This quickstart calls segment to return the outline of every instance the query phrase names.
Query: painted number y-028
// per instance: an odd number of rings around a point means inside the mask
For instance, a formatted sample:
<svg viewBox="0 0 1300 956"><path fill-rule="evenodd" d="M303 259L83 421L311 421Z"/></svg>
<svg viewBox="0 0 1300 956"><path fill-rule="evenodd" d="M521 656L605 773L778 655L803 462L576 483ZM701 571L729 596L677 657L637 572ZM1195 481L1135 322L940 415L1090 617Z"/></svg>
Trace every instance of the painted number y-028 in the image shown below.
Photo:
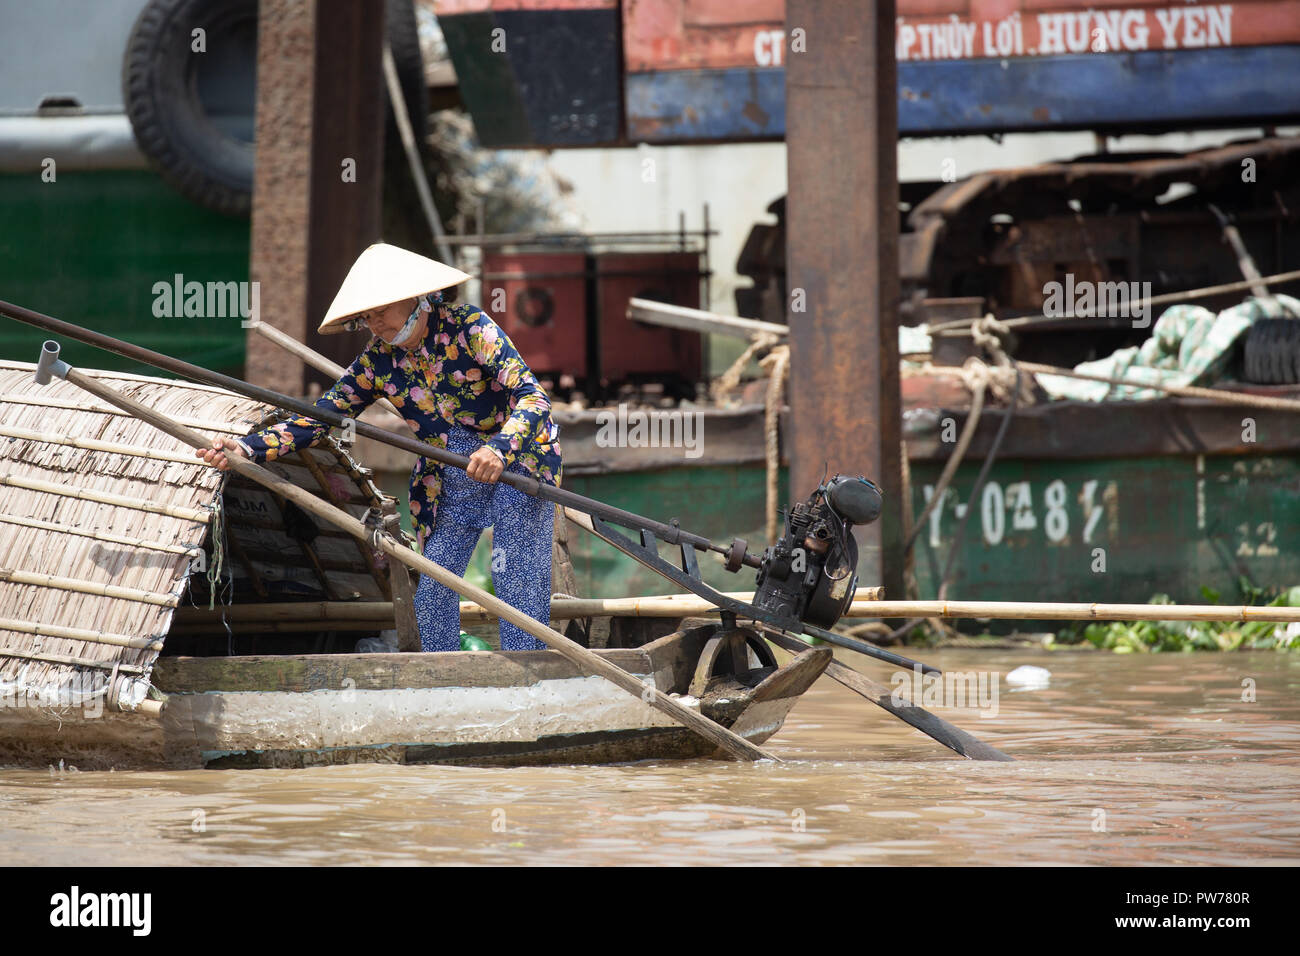
<svg viewBox="0 0 1300 956"><path fill-rule="evenodd" d="M1086 480L1072 495L1065 481L1058 479L1048 483L1036 494L1032 481L1023 481L1001 484L992 481L985 484L978 503L980 527L984 543L989 546L1001 545L1010 537L1026 534L1041 534L1049 545L1064 545L1071 543L1073 530L1084 544L1094 543L1104 533L1101 520L1108 504L1116 501L1116 482L1108 482L1104 488L1098 480ZM934 509L929 518L929 544L936 549L943 543L945 510L951 500L951 515L960 521L965 515L966 503L957 499L957 493L950 487L941 506ZM922 489L927 504L934 495L934 486L926 484Z"/></svg>

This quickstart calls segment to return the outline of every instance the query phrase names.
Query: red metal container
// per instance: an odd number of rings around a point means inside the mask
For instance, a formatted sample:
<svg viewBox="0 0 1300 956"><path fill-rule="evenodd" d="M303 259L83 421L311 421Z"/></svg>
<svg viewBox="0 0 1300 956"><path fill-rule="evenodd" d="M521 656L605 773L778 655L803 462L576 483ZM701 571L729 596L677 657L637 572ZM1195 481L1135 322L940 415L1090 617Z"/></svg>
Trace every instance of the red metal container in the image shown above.
<svg viewBox="0 0 1300 956"><path fill-rule="evenodd" d="M483 263L483 286L479 305L505 330L531 369L539 375L570 374L582 379L588 376L587 313L584 270L586 257L582 252L510 252L485 251Z"/></svg>
<svg viewBox="0 0 1300 956"><path fill-rule="evenodd" d="M626 317L628 302L632 297L649 299L699 309L701 272L699 253L673 253L607 253L596 256L599 358L600 377L607 382L615 382L637 376L678 376L688 382L698 381L702 372L702 342L697 333L634 322Z"/></svg>

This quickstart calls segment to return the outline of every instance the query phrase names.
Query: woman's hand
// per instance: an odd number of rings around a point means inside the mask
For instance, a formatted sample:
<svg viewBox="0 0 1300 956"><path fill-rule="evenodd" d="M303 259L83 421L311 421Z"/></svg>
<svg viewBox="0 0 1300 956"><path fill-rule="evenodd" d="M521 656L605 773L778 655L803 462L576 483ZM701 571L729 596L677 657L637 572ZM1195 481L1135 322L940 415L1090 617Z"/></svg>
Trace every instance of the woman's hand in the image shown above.
<svg viewBox="0 0 1300 956"><path fill-rule="evenodd" d="M196 449L196 456L203 459L209 464L221 470L228 470L230 466L227 458L230 453L246 459L248 456L243 447L231 438L221 437L214 437L211 447Z"/></svg>
<svg viewBox="0 0 1300 956"><path fill-rule="evenodd" d="M481 482L490 483L496 483L504 470L504 464L500 456L489 446L484 445L476 450L470 457L466 472L472 478Z"/></svg>

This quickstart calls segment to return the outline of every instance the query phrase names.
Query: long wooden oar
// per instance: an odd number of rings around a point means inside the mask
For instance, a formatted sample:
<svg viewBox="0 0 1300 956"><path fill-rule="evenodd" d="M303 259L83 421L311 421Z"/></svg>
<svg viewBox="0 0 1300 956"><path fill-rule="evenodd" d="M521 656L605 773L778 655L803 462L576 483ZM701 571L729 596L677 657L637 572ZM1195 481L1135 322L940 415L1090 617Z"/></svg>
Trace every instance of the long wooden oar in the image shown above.
<svg viewBox="0 0 1300 956"><path fill-rule="evenodd" d="M232 455L227 458L232 470L290 501L305 510L444 585L533 635L586 673L603 677L736 757L744 760L779 759L775 756L688 708L648 683L644 682L428 559L378 529L367 528L363 522L247 459ZM58 359L59 345L49 340L44 344L36 375L38 383L45 384L53 374L118 407L195 449L208 447L207 437L83 374Z"/></svg>

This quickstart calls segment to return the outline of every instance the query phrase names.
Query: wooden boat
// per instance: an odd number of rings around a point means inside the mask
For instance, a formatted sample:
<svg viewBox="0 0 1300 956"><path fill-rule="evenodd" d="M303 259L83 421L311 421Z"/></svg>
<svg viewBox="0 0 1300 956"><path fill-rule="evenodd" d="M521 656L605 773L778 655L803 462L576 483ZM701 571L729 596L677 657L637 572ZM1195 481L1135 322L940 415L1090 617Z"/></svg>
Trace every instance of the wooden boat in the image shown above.
<svg viewBox="0 0 1300 956"><path fill-rule="evenodd" d="M378 551L316 523L305 511L249 482L206 467L173 438L86 398L65 382L36 387L30 364L0 362L0 504L0 765L75 766L81 769L168 767L290 767L367 761L488 764L583 763L712 756L716 747L602 677L587 676L556 652L355 653L368 637L390 646L418 647L407 570ZM701 620L693 626L617 630L592 639L593 651L757 745L777 732L798 698L829 665L830 650L812 647L791 658L751 632ZM395 506L345 448L328 439L321 446L272 464L279 476L353 514L393 515ZM146 377L95 372L208 430L246 432L267 410L221 390Z"/></svg>
<svg viewBox="0 0 1300 956"><path fill-rule="evenodd" d="M160 719L110 712L90 717L73 708L57 721L23 709L0 709L0 764L48 766L62 761L79 769L296 767L365 762L472 764L479 765L584 764L715 756L715 746L600 677L585 676L553 651L405 653L161 658L153 670L153 684L168 696ZM767 643L744 629L725 631L713 623L683 629L638 648L600 650L599 654L758 745L777 732L802 693L821 675L832 657L827 647L810 648L779 665Z"/></svg>

